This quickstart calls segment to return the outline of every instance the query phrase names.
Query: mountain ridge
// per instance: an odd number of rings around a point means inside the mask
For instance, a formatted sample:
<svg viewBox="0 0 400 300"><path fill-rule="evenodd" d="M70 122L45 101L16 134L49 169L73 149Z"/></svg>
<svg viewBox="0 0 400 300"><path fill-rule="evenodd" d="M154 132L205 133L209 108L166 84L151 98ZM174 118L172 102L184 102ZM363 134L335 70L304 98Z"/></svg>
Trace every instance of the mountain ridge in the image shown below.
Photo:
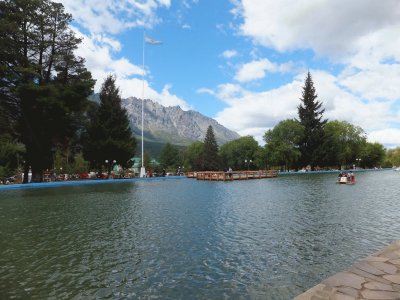
<svg viewBox="0 0 400 300"><path fill-rule="evenodd" d="M178 106L173 106L167 107L160 104L149 99L145 99L143 103L144 119L144 136L145 140L156 142L168 142L175 145L186 146L196 141L203 141L209 124L213 127L214 132L218 145L221 145L232 140L239 138L239 134L225 127L212 118L205 116L198 112L193 110L185 111ZM136 135L141 136L141 121L142 100L134 97L122 98L122 105L127 111L132 131Z"/></svg>

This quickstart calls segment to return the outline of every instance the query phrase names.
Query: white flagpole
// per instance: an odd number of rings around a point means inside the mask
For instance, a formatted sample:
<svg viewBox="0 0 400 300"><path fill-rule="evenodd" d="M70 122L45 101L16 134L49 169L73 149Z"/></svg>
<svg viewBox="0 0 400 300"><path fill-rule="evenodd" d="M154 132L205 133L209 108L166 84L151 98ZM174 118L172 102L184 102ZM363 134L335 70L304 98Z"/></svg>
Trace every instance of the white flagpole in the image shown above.
<svg viewBox="0 0 400 300"><path fill-rule="evenodd" d="M141 161L142 159L142 164L140 173L140 177L145 177L146 175L146 171L144 165L144 113L144 93L145 85L144 81L145 73L145 44L148 43L152 45L158 45L162 42L148 37L145 35L145 31L143 28L142 55L142 69L143 67L142 74L142 113L141 111L142 118L141 145L142 154Z"/></svg>
<svg viewBox="0 0 400 300"><path fill-rule="evenodd" d="M142 117L141 123L142 127L141 134L141 162L142 162L141 166L140 177L145 177L146 173L144 165L144 115L144 86L145 66L144 62L145 56L145 32L143 29L142 52L142 100L141 119Z"/></svg>

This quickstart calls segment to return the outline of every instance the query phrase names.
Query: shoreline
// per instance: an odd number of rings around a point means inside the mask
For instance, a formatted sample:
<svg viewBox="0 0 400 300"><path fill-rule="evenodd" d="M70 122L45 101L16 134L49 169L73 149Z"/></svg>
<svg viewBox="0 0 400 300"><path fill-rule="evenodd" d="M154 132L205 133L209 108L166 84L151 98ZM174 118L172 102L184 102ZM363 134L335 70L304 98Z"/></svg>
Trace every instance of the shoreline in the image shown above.
<svg viewBox="0 0 400 300"><path fill-rule="evenodd" d="M21 189L47 188L63 186L68 186L89 185L102 184L121 183L132 182L146 180L161 180L180 179L187 178L184 176L167 176L165 177L152 177L140 178L140 177L124 179L89 179L70 181L65 181L43 182L39 183L13 184L0 185L0 191L4 190Z"/></svg>
<svg viewBox="0 0 400 300"><path fill-rule="evenodd" d="M279 175L306 174L312 174L329 173L348 172L359 173L363 172L378 171L387 171L394 170L394 168L380 168L378 169L352 169L334 170L330 170L310 171L300 171L302 172L296 171L291 172L283 171L278 171L277 174Z"/></svg>
<svg viewBox="0 0 400 300"><path fill-rule="evenodd" d="M44 182L38 183L16 184L4 184L0 185L0 191L5 190L19 189L40 188L46 188L62 186L71 186L84 185L103 184L118 183L139 181L144 180L162 180L179 179L188 178L185 176L166 176L164 177L150 177L142 178L138 177L125 179L89 179L69 181L64 181ZM395 170L392 168L383 168L379 169L361 169L351 170L353 169L345 170L324 170L318 171L296 172L278 172L277 175L295 175L316 174L327 173L350 172L356 173L365 172L369 172L386 171Z"/></svg>

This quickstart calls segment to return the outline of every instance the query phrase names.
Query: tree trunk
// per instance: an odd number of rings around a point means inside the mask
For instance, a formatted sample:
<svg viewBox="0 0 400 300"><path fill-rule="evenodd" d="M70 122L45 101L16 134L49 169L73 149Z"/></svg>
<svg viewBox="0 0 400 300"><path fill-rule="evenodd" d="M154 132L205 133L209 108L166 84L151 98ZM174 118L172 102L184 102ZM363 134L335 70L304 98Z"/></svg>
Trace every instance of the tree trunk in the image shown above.
<svg viewBox="0 0 400 300"><path fill-rule="evenodd" d="M24 166L23 181L24 185L26 183L28 183L29 169L29 163L27 162L25 162Z"/></svg>
<svg viewBox="0 0 400 300"><path fill-rule="evenodd" d="M36 183L42 182L43 180L42 175L42 171L40 170L32 170L32 177L31 182Z"/></svg>

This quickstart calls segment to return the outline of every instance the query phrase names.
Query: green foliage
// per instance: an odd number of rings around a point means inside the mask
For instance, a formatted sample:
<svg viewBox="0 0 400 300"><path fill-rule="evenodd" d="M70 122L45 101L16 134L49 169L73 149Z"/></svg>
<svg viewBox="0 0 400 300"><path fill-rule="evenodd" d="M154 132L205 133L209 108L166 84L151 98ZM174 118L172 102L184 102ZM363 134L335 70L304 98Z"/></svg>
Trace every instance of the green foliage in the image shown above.
<svg viewBox="0 0 400 300"><path fill-rule="evenodd" d="M80 152L75 154L69 172L73 174L85 173L89 171L89 163L85 160L82 152Z"/></svg>
<svg viewBox="0 0 400 300"><path fill-rule="evenodd" d="M219 170L220 166L220 159L218 153L219 151L215 136L213 129L214 128L210 125L207 130L206 135L204 141L204 145L203 160L204 166L203 164L202 170L212 171L217 170Z"/></svg>
<svg viewBox="0 0 400 300"><path fill-rule="evenodd" d="M188 170L197 171L202 170L204 164L203 160L204 156L204 146L203 142L197 141L188 146L185 151L185 165Z"/></svg>
<svg viewBox="0 0 400 300"><path fill-rule="evenodd" d="M52 166L52 148L66 139L72 140L82 126L81 122L87 106L87 97L91 94L94 83L89 72L85 68L83 59L75 56L74 53L80 41L69 27L72 17L65 12L62 5L48 0L7 0L0 2L0 96L1 100L0 109L0 127L9 126L4 130L16 136L26 146L25 167L32 166L32 182L41 181L42 171Z"/></svg>
<svg viewBox="0 0 400 300"><path fill-rule="evenodd" d="M57 173L63 173L74 174L85 173L89 171L89 163L83 158L83 152L71 153L67 150L57 149L54 155L54 171Z"/></svg>
<svg viewBox="0 0 400 300"><path fill-rule="evenodd" d="M385 155L385 151L384 146L378 143L373 143L367 142L362 149L361 162L360 162L363 167L371 168L374 167L381 167L381 166L384 162Z"/></svg>
<svg viewBox="0 0 400 300"><path fill-rule="evenodd" d="M354 164L356 158L360 157L364 146L366 142L366 138L365 133L362 128L353 125L345 121L334 120L327 123L324 128L325 132L325 140L323 144L323 148L325 152L324 159L325 165L337 167L343 167L345 168Z"/></svg>
<svg viewBox="0 0 400 300"><path fill-rule="evenodd" d="M162 168L167 169L176 169L176 168L179 164L179 154L178 149L171 144L170 143L166 143L161 152L159 160Z"/></svg>
<svg viewBox="0 0 400 300"><path fill-rule="evenodd" d="M385 165L386 165L390 167L395 166L400 166L400 147L398 147L396 148L387 150L386 154Z"/></svg>
<svg viewBox="0 0 400 300"><path fill-rule="evenodd" d="M267 154L267 152L266 147L261 147L259 146L257 150L254 155L255 155L255 159L253 161L254 166L259 169L264 170L271 169L272 166L270 162L269 157Z"/></svg>
<svg viewBox="0 0 400 300"><path fill-rule="evenodd" d="M288 119L281 122L271 130L267 131L264 137L267 160L270 165L279 166L284 166L284 169L290 169L299 160L301 153L297 146L304 138L304 128L298 120Z"/></svg>
<svg viewBox="0 0 400 300"><path fill-rule="evenodd" d="M313 167L321 163L322 157L321 150L320 148L324 139L324 133L323 128L327 120L322 120L323 114L325 110L321 108L323 104L316 100L317 96L313 81L310 72L308 72L303 89L301 101L303 103L298 106L298 113L301 125L304 127L304 133L303 140L299 143L299 147L301 154L302 166L310 165Z"/></svg>
<svg viewBox="0 0 400 300"><path fill-rule="evenodd" d="M209 126L207 130L204 142L195 142L188 146L182 154L183 158L182 160L187 170L200 171L207 170L205 171L219 170L220 166L220 158L218 152L218 147L213 130L212 126Z"/></svg>
<svg viewBox="0 0 400 300"><path fill-rule="evenodd" d="M90 115L91 119L88 125L83 140L85 158L90 161L92 166L101 169L107 159L110 162L116 160L118 164L125 166L130 158L134 155L136 146L136 139L134 138L130 128L128 116L126 110L121 105L121 98L119 94L119 90L115 85L115 78L110 75L105 80L102 86L100 96L100 106Z"/></svg>
<svg viewBox="0 0 400 300"><path fill-rule="evenodd" d="M19 166L19 163L22 163L21 158L25 151L25 147L21 144L16 142L8 135L2 135L0 138L0 177L7 177L15 175L16 171Z"/></svg>
<svg viewBox="0 0 400 300"><path fill-rule="evenodd" d="M235 170L245 170L249 167L250 168L257 166L256 159L256 154L259 150L259 146L256 140L251 136L245 136L229 142L222 145L219 152L223 166L226 170L230 167ZM251 159L253 163L248 165L248 164Z"/></svg>

